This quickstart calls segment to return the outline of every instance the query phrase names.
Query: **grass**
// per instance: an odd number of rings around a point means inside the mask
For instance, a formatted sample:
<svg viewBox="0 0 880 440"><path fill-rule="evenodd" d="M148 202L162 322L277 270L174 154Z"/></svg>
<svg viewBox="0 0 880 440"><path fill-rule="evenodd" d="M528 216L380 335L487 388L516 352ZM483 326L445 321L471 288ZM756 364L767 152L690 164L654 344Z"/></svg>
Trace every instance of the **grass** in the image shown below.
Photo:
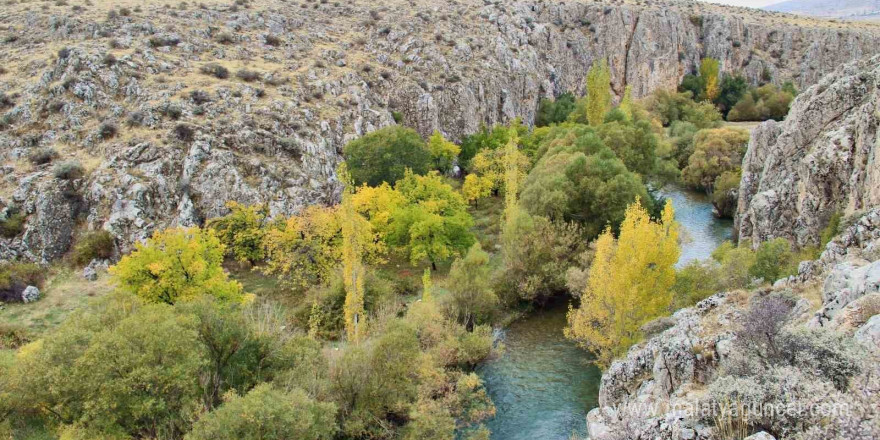
<svg viewBox="0 0 880 440"><path fill-rule="evenodd" d="M79 273L67 268L53 269L41 292L42 297L39 301L27 304L19 303L3 304L0 310L0 322L25 328L32 337L36 337L62 323L71 313L84 307L88 304L91 298L102 296L112 289L108 276L104 273L95 281L86 281Z"/></svg>

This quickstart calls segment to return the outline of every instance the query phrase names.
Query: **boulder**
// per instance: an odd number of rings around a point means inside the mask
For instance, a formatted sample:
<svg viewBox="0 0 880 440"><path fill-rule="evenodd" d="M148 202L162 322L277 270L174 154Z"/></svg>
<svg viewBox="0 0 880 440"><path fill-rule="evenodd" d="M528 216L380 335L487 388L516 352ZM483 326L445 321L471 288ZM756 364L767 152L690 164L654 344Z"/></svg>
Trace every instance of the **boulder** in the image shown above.
<svg viewBox="0 0 880 440"><path fill-rule="evenodd" d="M34 286L27 286L22 292L21 298L24 303L29 303L34 302L40 299L41 293L39 289Z"/></svg>

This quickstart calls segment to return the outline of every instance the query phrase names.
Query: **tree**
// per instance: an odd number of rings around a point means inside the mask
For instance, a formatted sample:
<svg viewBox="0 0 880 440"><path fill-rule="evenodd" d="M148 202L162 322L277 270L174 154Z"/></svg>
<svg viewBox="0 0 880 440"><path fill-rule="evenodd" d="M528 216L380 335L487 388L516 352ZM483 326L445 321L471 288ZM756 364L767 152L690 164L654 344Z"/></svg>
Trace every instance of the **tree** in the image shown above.
<svg viewBox="0 0 880 440"><path fill-rule="evenodd" d="M648 211L637 202L628 207L616 244L609 227L596 241L596 253L590 273L587 288L581 298L580 308L571 308L568 315L568 326L565 330L566 336L596 354L598 365L607 367L616 356L620 355L641 337L640 327L667 310L672 300L672 288L675 282L675 265L680 254L678 243L678 226L674 219L674 212L671 202L667 202L660 221L655 222L650 219Z"/></svg>
<svg viewBox="0 0 880 440"><path fill-rule="evenodd" d="M706 190L708 193L712 193L716 179L725 172L735 171L739 169L748 144L749 134L746 130L732 128L720 128L716 129L701 130L694 136L694 152L688 160L688 166L682 170L682 180L688 185L694 188Z"/></svg>
<svg viewBox="0 0 880 440"><path fill-rule="evenodd" d="M712 202L718 216L722 218L732 218L736 211L738 198L738 193L741 177L741 169L734 171L726 171L717 177L714 184L714 190L712 196Z"/></svg>
<svg viewBox="0 0 880 440"><path fill-rule="evenodd" d="M197 421L192 430L184 439L189 440L277 440L298 439L331 440L338 429L335 422L336 407L333 403L317 402L311 399L304 391L297 389L286 392L274 388L268 384L260 384L242 397L232 392L227 394L225 403L217 409L204 415Z"/></svg>
<svg viewBox="0 0 880 440"><path fill-rule="evenodd" d="M561 150L550 152L539 161L524 182L521 197L523 206L533 215L546 217L555 221L573 221L583 225L585 236L597 236L607 224L615 230L623 219L627 206L639 198L649 204L648 192L639 176L627 170L626 166L608 148L603 148L597 153L586 155L582 152Z"/></svg>
<svg viewBox="0 0 880 440"><path fill-rule="evenodd" d="M500 148L507 143L510 132L509 128L514 128L521 139L528 134L529 130L527 126L523 125L520 119L516 118L507 125L496 125L490 128L484 126L477 132L463 139L461 145L461 152L459 156L460 166L467 170L470 170L471 159L478 153L483 150L495 150Z"/></svg>
<svg viewBox="0 0 880 440"><path fill-rule="evenodd" d="M461 192L467 202L477 204L479 200L490 196L495 184L494 179L490 176L482 176L475 174L468 174L465 177Z"/></svg>
<svg viewBox="0 0 880 440"><path fill-rule="evenodd" d="M714 105L708 102L695 102L694 98L698 95L692 95L686 92L682 93L676 93L661 89L657 89L645 102L646 110L656 116L664 126L669 126L676 121L682 121L694 124L699 129L719 127L722 116Z"/></svg>
<svg viewBox="0 0 880 440"><path fill-rule="evenodd" d="M177 438L188 429L190 420L198 406L200 391L198 378L206 362L197 338L192 317L182 316L167 304L144 305L128 294L118 294L102 300L100 305L74 316L44 338L21 349L11 375L19 409L52 414L56 422L77 426L103 437Z"/></svg>
<svg viewBox="0 0 880 440"><path fill-rule="evenodd" d="M786 270L789 266L789 262L793 257L790 244L785 238L775 238L761 243L756 251L754 264L749 270L749 274L753 277L771 283L781 278L790 274Z"/></svg>
<svg viewBox="0 0 880 440"><path fill-rule="evenodd" d="M693 98L699 97L703 92L705 85L703 78L697 75L691 74L685 74L678 88L678 92L690 92L690 96Z"/></svg>
<svg viewBox="0 0 880 440"><path fill-rule="evenodd" d="M411 129L395 125L377 130L347 144L344 149L344 155L354 182L358 185L365 183L371 186L377 186L384 182L392 183L402 178L406 169L410 169L419 174L423 174L431 168L431 153L418 133Z"/></svg>
<svg viewBox="0 0 880 440"><path fill-rule="evenodd" d="M433 289L433 285L431 277L431 273L430 269L426 268L423 273L422 281L423 283L422 301L429 302L433 300L432 289Z"/></svg>
<svg viewBox="0 0 880 440"><path fill-rule="evenodd" d="M507 142L503 146L496 149L485 149L476 154L471 161L470 172L478 177L471 180L469 187L462 190L472 197L485 194L485 188L489 188L490 193L496 195L501 194L507 184L508 172L508 167L514 168L510 171L516 173L510 176L521 181L525 176L531 164L527 156L520 152L518 146L519 137L514 129L510 129Z"/></svg>
<svg viewBox="0 0 880 440"><path fill-rule="evenodd" d="M501 228L504 241L505 253L515 246L513 232L515 217L519 212L519 208L518 195L521 182L525 175L522 165L524 157L518 150L518 137L515 130L511 129L511 134L507 144L504 149L503 163L504 171L505 205L503 215L503 223Z"/></svg>
<svg viewBox="0 0 880 440"><path fill-rule="evenodd" d="M446 140L440 132L435 130L432 136L430 137L427 145L434 163L436 169L443 173L450 171L455 160L461 152L461 148L457 145Z"/></svg>
<svg viewBox="0 0 880 440"><path fill-rule="evenodd" d="M587 119L590 125L597 126L603 123L606 114L611 108L610 70L607 62L603 59L591 67L588 74L586 82L587 92Z"/></svg>
<svg viewBox="0 0 880 440"><path fill-rule="evenodd" d="M629 170L645 176L650 175L654 172L657 160L656 151L660 141L647 120L639 120L637 121L617 121L609 122L597 127L597 133L602 139L605 145L613 151L624 163Z"/></svg>
<svg viewBox="0 0 880 440"><path fill-rule="evenodd" d="M194 299L206 293L224 301L241 302L246 299L241 284L229 279L222 266L224 252L225 248L210 229L203 230L196 228L175 228L157 232L144 244L138 243L132 253L122 258L118 264L109 269L119 288L143 298L149 302L173 304Z"/></svg>
<svg viewBox="0 0 880 440"><path fill-rule="evenodd" d="M719 72L720 72L718 60L711 58L702 58L699 72L705 87L702 90L701 98L710 101L715 101L720 93L719 82Z"/></svg>
<svg viewBox="0 0 880 440"><path fill-rule="evenodd" d="M462 196L449 185L435 171L421 177L408 170L403 179L397 182L395 190L399 192L406 202L392 213L388 240L390 244L406 249L413 264L426 259L431 262L432 266L436 271L436 263L459 254L470 247L474 240L470 228L474 222L467 210L467 205Z"/></svg>
<svg viewBox="0 0 880 440"><path fill-rule="evenodd" d="M344 185L341 205L343 280L346 292L344 308L346 333L349 340L358 343L364 333L365 322L364 305L364 288L365 268L363 263L361 235L360 229L365 222L357 211L353 201L353 193L355 189L349 175L346 165L344 163L339 166L337 173Z"/></svg>
<svg viewBox="0 0 880 440"><path fill-rule="evenodd" d="M575 99L573 94L569 92L565 92L554 100L543 98L541 99L535 122L536 127L540 127L565 122L573 110L575 105Z"/></svg>
<svg viewBox="0 0 880 440"><path fill-rule="evenodd" d="M498 278L506 300L524 300L541 304L545 303L553 297L566 292L566 273L568 269L579 264L579 258L586 249L586 242L581 229L576 223L552 222L544 217L539 216L531 217L524 213L515 224L512 234L515 238L516 245L509 248L505 256L503 272Z"/></svg>
<svg viewBox="0 0 880 440"><path fill-rule="evenodd" d="M717 105L724 116L726 117L730 111L748 90L748 83L745 78L739 75L724 75L720 87L720 92L718 96L714 101Z"/></svg>
<svg viewBox="0 0 880 440"><path fill-rule="evenodd" d="M632 85L626 85L624 94L618 107L619 110L623 113L627 120L632 120L634 115L633 114L634 109L633 108L632 89Z"/></svg>
<svg viewBox="0 0 880 440"><path fill-rule="evenodd" d="M479 243L475 243L463 258L457 259L453 264L449 274L450 296L452 310L458 321L470 329L475 325L489 320L494 312L498 299L491 287L490 278L489 255L483 250Z"/></svg>
<svg viewBox="0 0 880 440"><path fill-rule="evenodd" d="M214 231L221 243L225 246L227 254L240 262L257 263L265 258L265 253L263 240L266 232L265 224L268 211L266 205L248 206L242 205L231 200L225 205L231 212L225 216L208 220L206 227Z"/></svg>

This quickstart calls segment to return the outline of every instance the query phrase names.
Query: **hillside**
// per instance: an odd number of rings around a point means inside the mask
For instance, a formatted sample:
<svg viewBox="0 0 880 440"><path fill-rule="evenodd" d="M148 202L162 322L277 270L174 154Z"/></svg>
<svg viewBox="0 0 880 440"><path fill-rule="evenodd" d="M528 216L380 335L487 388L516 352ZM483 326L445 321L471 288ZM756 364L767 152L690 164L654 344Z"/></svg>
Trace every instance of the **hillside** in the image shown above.
<svg viewBox="0 0 880 440"><path fill-rule="evenodd" d="M828 18L837 18L851 20L877 20L880 16L880 1L874 0L840 0L833 2L818 0L790 0L768 6L764 8L765 10L805 15Z"/></svg>
<svg viewBox="0 0 880 440"><path fill-rule="evenodd" d="M438 128L454 141L484 125L520 118L531 123L540 98L570 91L582 94L584 75L596 59L610 61L613 91L619 96L628 85L638 98L657 88L673 88L683 75L694 70L703 56L721 60L722 70L742 72L753 84L763 79L809 86L844 62L877 52L880 30L871 24L847 25L786 15L690 2L666 3L482 1L384 2L382 6L362 0L343 2L266 0L167 5L162 2L11 1L2 8L0 91L3 95L0 138L3 180L0 186L2 217L22 220L22 228L0 239L0 259L54 260L64 255L81 229L106 229L114 234L121 250L165 226L197 224L226 212L225 202L267 203L273 215L293 213L305 205L335 201L337 189L334 170L346 141L398 120L426 135Z"/></svg>

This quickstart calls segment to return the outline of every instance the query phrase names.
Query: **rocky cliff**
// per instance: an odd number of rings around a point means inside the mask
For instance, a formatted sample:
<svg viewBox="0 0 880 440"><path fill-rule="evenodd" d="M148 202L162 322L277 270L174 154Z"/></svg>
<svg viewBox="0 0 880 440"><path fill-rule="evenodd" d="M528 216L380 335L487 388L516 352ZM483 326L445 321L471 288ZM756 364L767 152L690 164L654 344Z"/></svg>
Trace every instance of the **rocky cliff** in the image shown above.
<svg viewBox="0 0 880 440"><path fill-rule="evenodd" d="M802 246L818 243L820 232L836 212L851 218L880 203L880 147L878 136L880 85L880 56L845 65L799 95L784 122L766 122L754 130L743 164L743 176L740 187L736 227L739 237L757 242L780 236L787 238Z"/></svg>
<svg viewBox="0 0 880 440"><path fill-rule="evenodd" d="M25 216L24 231L11 238L0 238L0 259L52 260L64 254L80 229L111 230L123 249L162 226L195 224L224 213L226 200L268 204L273 214L290 214L306 204L333 202L337 189L333 172L343 145L354 137L395 122L394 116L426 135L436 128L455 140L485 125L520 117L532 121L540 98L567 91L582 92L584 75L595 59L609 59L616 93L631 85L637 97L661 87L672 87L706 55L720 60L724 71L740 71L753 82L766 78L808 86L842 63L876 52L880 42L878 27L796 19L790 16L687 2L666 3L544 2L497 0L346 2L264 0L168 5L163 2L8 1L0 11L0 112L0 217Z"/></svg>
<svg viewBox="0 0 880 440"><path fill-rule="evenodd" d="M833 211L848 213L844 229L827 245L818 260L800 263L799 274L759 290L720 293L652 324L661 331L637 345L603 374L600 392L600 407L590 412L588 422L592 440L629 439L691 439L744 438L760 440L775 438L810 439L874 439L880 437L880 212L877 154L877 99L880 57L845 65L800 95L784 123L767 122L755 129L744 163L737 228L741 239L762 240L778 236L793 238L803 245L817 242L819 231Z"/></svg>

